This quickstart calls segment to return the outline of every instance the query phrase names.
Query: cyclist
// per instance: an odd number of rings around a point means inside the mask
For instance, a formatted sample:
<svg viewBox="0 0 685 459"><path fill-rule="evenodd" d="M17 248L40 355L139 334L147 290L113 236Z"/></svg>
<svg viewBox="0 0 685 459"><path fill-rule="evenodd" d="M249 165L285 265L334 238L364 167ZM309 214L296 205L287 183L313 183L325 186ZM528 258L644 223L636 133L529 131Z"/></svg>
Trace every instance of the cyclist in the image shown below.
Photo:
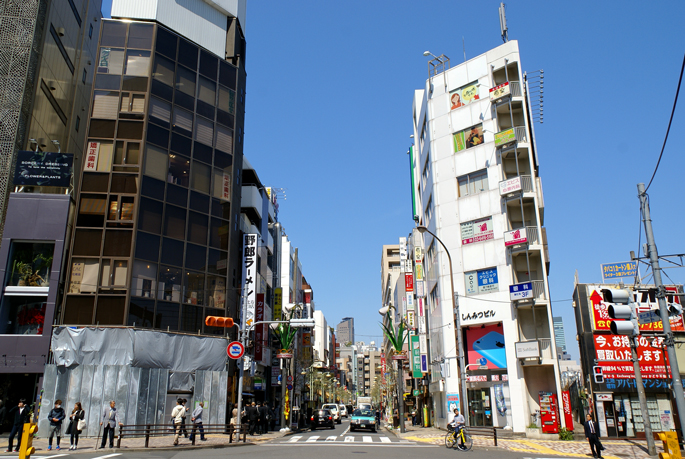
<svg viewBox="0 0 685 459"><path fill-rule="evenodd" d="M460 441L461 437L458 435L465 424L465 419L463 415L461 415L458 408L454 408L454 416L452 420L448 425L455 430L455 438ZM459 447L463 447L463 440L461 446Z"/></svg>

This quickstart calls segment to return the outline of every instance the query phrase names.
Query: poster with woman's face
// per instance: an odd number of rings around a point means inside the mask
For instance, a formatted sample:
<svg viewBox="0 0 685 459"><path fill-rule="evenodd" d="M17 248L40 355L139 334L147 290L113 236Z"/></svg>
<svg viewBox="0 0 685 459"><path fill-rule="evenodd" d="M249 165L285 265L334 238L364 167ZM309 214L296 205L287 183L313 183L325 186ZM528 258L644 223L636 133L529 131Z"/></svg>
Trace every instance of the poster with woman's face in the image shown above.
<svg viewBox="0 0 685 459"><path fill-rule="evenodd" d="M450 105L452 110L468 105L474 101L479 99L478 89L477 82L472 82L465 86L459 88L450 92Z"/></svg>

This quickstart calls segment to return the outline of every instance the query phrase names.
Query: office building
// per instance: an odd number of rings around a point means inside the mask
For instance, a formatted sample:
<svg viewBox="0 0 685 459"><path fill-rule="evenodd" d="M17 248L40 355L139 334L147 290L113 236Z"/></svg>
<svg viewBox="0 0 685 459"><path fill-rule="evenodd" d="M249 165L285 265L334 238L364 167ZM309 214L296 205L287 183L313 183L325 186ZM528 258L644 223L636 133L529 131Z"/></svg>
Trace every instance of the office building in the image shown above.
<svg viewBox="0 0 685 459"><path fill-rule="evenodd" d="M563 317L553 317L553 322L555 342L557 349L560 349L562 354L565 354L567 351L566 343L566 339L564 330Z"/></svg>
<svg viewBox="0 0 685 459"><path fill-rule="evenodd" d="M415 92L413 102L414 146L410 149L415 221L436 235L450 252L457 305L453 299L449 258L442 244L426 231L417 245L417 229L411 237L415 247L422 247L419 258L425 268L425 284L416 288L418 305L424 300L429 329L430 357L430 388L436 425L446 427L448 403L461 403L468 412L470 425L510 427L516 432L524 432L534 415L552 416L551 399L561 400L560 379L554 342L548 279L549 260L544 222L544 203L539 168L540 155L535 142L530 92L516 41L510 41L452 68L445 56L431 60L425 88ZM464 365L460 368L457 357L459 332L463 341ZM466 393L462 391L460 372L464 374Z"/></svg>
<svg viewBox="0 0 685 459"><path fill-rule="evenodd" d="M350 344L354 344L354 318L350 317L345 317L347 318L343 318L336 328L336 335L340 343L344 346Z"/></svg>

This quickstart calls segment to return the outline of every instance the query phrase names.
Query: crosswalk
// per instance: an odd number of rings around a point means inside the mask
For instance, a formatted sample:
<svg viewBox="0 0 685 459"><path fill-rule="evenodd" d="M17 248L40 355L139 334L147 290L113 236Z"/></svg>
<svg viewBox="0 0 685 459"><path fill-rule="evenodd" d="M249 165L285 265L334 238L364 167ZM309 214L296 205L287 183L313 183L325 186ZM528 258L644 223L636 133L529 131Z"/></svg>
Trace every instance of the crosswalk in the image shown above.
<svg viewBox="0 0 685 459"><path fill-rule="evenodd" d="M283 441L279 443L295 444L330 443L355 443L378 444L412 444L414 443L407 440L392 440L386 436L380 436L376 437L364 435L364 436L345 435L337 436L333 435L329 436L325 436L313 435L306 437L302 435L295 435L283 440Z"/></svg>

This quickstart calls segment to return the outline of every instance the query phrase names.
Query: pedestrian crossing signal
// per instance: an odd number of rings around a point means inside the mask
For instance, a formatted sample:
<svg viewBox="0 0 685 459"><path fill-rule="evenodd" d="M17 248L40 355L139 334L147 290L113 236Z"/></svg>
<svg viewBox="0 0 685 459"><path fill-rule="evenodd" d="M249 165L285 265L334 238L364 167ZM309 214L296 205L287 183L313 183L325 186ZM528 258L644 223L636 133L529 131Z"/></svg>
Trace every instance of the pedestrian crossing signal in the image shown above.
<svg viewBox="0 0 685 459"><path fill-rule="evenodd" d="M32 446L32 443L34 435L38 429L37 424L29 423L25 423L22 432L21 445L19 453L19 459L30 459L30 456L35 453L35 447Z"/></svg>
<svg viewBox="0 0 685 459"><path fill-rule="evenodd" d="M595 383L600 384L604 382L603 368L600 366L594 366L593 369L593 374Z"/></svg>

